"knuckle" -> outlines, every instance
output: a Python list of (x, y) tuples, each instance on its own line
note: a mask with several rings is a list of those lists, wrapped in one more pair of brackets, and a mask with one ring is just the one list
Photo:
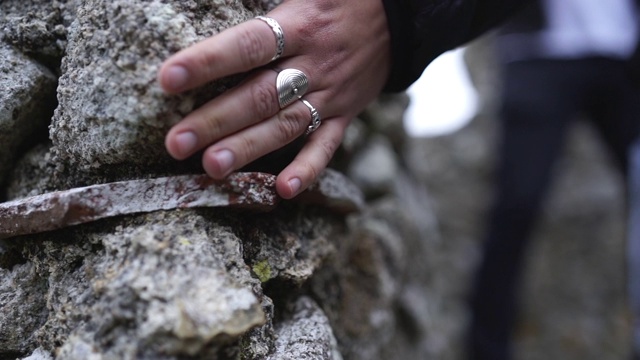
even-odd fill
[(266, 50), (264, 43), (257, 32), (251, 32), (243, 29), (239, 34), (238, 38), (239, 54), (239, 60), (244, 67), (251, 68), (258, 64), (260, 64), (262, 59), (265, 58)]
[(242, 136), (238, 139), (240, 144), (239, 148), (241, 151), (237, 154), (241, 161), (241, 162), (245, 163), (255, 158), (259, 157), (258, 150), (258, 144), (257, 139), (250, 137)]
[(263, 83), (259, 83), (251, 87), (251, 94), (254, 104), (255, 113), (256, 117), (264, 117), (273, 114), (278, 111), (277, 97), (274, 86), (270, 84)]
[(317, 167), (310, 163), (305, 163), (304, 166), (306, 168), (306, 172), (308, 175), (308, 179), (309, 183), (310, 183), (316, 180), (319, 176), (322, 170), (322, 168)]
[(211, 116), (205, 116), (203, 120), (209, 138), (214, 139), (218, 138), (222, 135), (223, 131), (223, 122), (218, 117), (209, 115)]
[(331, 138), (333, 139), (326, 139), (319, 142), (320, 149), (322, 150), (322, 153), (324, 157), (324, 162), (327, 163), (331, 160), (334, 154), (341, 142), (336, 139)]
[(281, 111), (278, 116), (277, 127), (278, 125), (278, 134), (279, 140), (284, 141), (288, 141), (296, 137), (301, 133), (303, 128), (306, 124), (304, 120), (299, 120), (304, 118), (304, 114), (297, 109), (291, 107), (283, 111)]
[(312, 182), (318, 178), (320, 174), (325, 168), (333, 156), (340, 143), (340, 141), (336, 139), (327, 139), (322, 141), (317, 142), (317, 144), (320, 148), (323, 158), (321, 161), (307, 161), (303, 163), (303, 171), (308, 175), (307, 179)]

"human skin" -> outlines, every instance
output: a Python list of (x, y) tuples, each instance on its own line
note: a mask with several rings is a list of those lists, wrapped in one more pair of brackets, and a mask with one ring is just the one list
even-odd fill
[(380, 93), (388, 77), (391, 63), (390, 40), (385, 12), (381, 0), (287, 0), (266, 15), (277, 20), (283, 29), (285, 38), (284, 54), (280, 59), (270, 62), (276, 50), (274, 33), (265, 22), (255, 19), (226, 30), (177, 53), (164, 62), (158, 74), (159, 83), (166, 93), (178, 93), (200, 86), (217, 78), (258, 69), (242, 83), (208, 102), (188, 115), (168, 132), (165, 142), (169, 154), (180, 161), (203, 149), (202, 164), (208, 175), (218, 180), (258, 158), (282, 147), (304, 134), (311, 120), (310, 110), (299, 100), (282, 110), (279, 107), (275, 83), (278, 69), (294, 68), (303, 71), (309, 79), (309, 89), (303, 97), (317, 109), (322, 117), (322, 125), (305, 139), (305, 144), (291, 163), (278, 174), (276, 184), (277, 193), (285, 199), (293, 198), (309, 186), (326, 167), (342, 140), (345, 129), (353, 118)]

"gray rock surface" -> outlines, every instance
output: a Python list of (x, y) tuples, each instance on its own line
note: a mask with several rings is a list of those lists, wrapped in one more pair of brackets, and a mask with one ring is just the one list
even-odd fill
[(14, 0), (5, 0), (0, 5), (0, 19), (1, 39), (14, 46), (22, 52), (44, 63), (53, 69), (58, 67), (66, 46), (67, 27), (75, 18), (75, 11), (80, 1), (76, 0), (30, 0), (26, 1)]
[[(0, 276), (3, 280), (0, 285), (0, 331), (0, 358), (12, 353), (18, 354), (27, 352), (35, 346), (35, 331), (43, 325), (47, 318), (48, 314), (46, 310), (46, 299), (45, 295), (47, 287), (46, 279), (39, 278), (35, 264), (28, 262), (23, 264), (16, 264), (11, 271), (0, 266)], [(10, 254), (2, 254), (7, 256)]]
[(56, 163), (53, 160), (54, 156), (51, 152), (51, 146), (50, 142), (46, 141), (39, 144), (22, 154), (9, 174), (6, 189), (6, 199), (9, 201), (38, 195), (58, 190), (58, 175)]
[[(279, 201), (265, 213), (243, 208), (171, 209), (136, 215), (127, 213), (39, 234), (27, 234), (0, 241), (0, 358), (63, 359), (368, 359), (425, 358), (429, 349), (424, 344), (429, 321), (415, 295), (424, 289), (425, 267), (421, 244), (436, 234), (429, 208), (424, 206), (425, 194), (398, 163), (396, 178), (387, 171), (384, 186), (376, 190), (375, 201), (364, 202), (359, 188), (336, 173), (327, 171), (311, 189), (294, 201)], [(80, 187), (124, 181), (150, 184), (162, 177), (201, 173), (198, 164), (169, 160), (162, 143), (167, 129), (189, 111), (239, 80), (241, 76), (222, 80), (181, 96), (166, 96), (159, 90), (155, 78), (159, 65), (168, 55), (205, 37), (264, 12), (280, 1), (158, 1), (93, 0), (75, 1), (0, 1), (1, 39), (34, 61), (46, 64), (59, 78), (58, 105), (49, 128), (50, 142), (45, 141), (46, 128), (36, 147), (15, 153), (5, 174), (9, 185), (0, 187), (13, 200), (59, 190), (69, 194)], [(357, 118), (334, 166), (345, 173), (351, 160), (363, 156), (381, 134), (388, 138), (386, 160), (402, 162), (397, 152), (406, 138), (401, 125), (406, 96), (384, 96)], [(80, 199), (94, 211), (104, 193), (86, 193)], [(135, 208), (130, 197), (108, 197), (118, 208)], [(121, 186), (122, 194), (137, 194), (141, 188)], [(67, 212), (63, 221), (87, 214)], [(41, 130), (52, 116), (49, 111)]]
[[(58, 357), (64, 359), (87, 359), (93, 354), (116, 358), (168, 358), (214, 351), (229, 340), (237, 338), (252, 328), (265, 322), (266, 316), (262, 306), (259, 282), (252, 276), (242, 257), (242, 245), (238, 238), (224, 226), (216, 226), (216, 220), (190, 210), (170, 213), (160, 212), (113, 224), (109, 232), (73, 231), (55, 239), (43, 237), (41, 241), (34, 239), (29, 259), (38, 269), (40, 280), (50, 283), (45, 294), (48, 317), (37, 332), (38, 343), (50, 351), (59, 345)], [(6, 291), (2, 297), (12, 298), (18, 295)]]
[(56, 78), (48, 69), (18, 52), (12, 47), (0, 42), (0, 83), (3, 89), (0, 93), (0, 186), (4, 183), (11, 168), (24, 150), (34, 145), (36, 140), (42, 139), (50, 120), (55, 103), (55, 94)]
[(169, 96), (164, 94), (156, 82), (157, 71), (163, 60), (173, 53), (213, 34), (258, 15), (262, 10), (255, 6), (251, 9), (238, 0), (228, 2), (214, 12), (208, 2), (158, 1), (123, 1), (92, 0), (84, 2), (77, 11), (77, 18), (68, 29), (68, 44), (62, 66), (62, 75), (59, 80), (58, 97), (59, 104), (52, 123), (50, 134), (56, 153), (63, 162), (82, 171), (94, 170), (111, 165), (137, 167), (139, 173), (149, 172), (153, 165), (172, 163), (163, 147), (164, 137), (169, 128), (197, 106), (224, 90), (235, 81), (221, 81), (184, 95)]
[(333, 334), (330, 322), (320, 307), (310, 297), (301, 297), (292, 305), (291, 314), (276, 327), (276, 339), (274, 351), (266, 360), (342, 360), (342, 357), (337, 348), (337, 342)]

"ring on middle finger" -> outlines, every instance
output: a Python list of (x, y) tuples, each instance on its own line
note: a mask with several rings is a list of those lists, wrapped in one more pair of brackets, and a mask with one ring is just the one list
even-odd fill
[(278, 96), (279, 105), (281, 109), (285, 108), (296, 100), (304, 96), (308, 89), (309, 84), (307, 76), (302, 71), (295, 69), (284, 69), (278, 73), (276, 80), (276, 88)]

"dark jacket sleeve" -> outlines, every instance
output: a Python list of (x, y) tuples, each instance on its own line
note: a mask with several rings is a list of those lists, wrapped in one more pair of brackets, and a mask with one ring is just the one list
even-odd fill
[(385, 88), (386, 92), (395, 92), (404, 90), (419, 77), (430, 62), (444, 52), (468, 42), (501, 23), (520, 6), (528, 2), (528, 0), (383, 0), (388, 21), (391, 38), (392, 64), (391, 73)]

